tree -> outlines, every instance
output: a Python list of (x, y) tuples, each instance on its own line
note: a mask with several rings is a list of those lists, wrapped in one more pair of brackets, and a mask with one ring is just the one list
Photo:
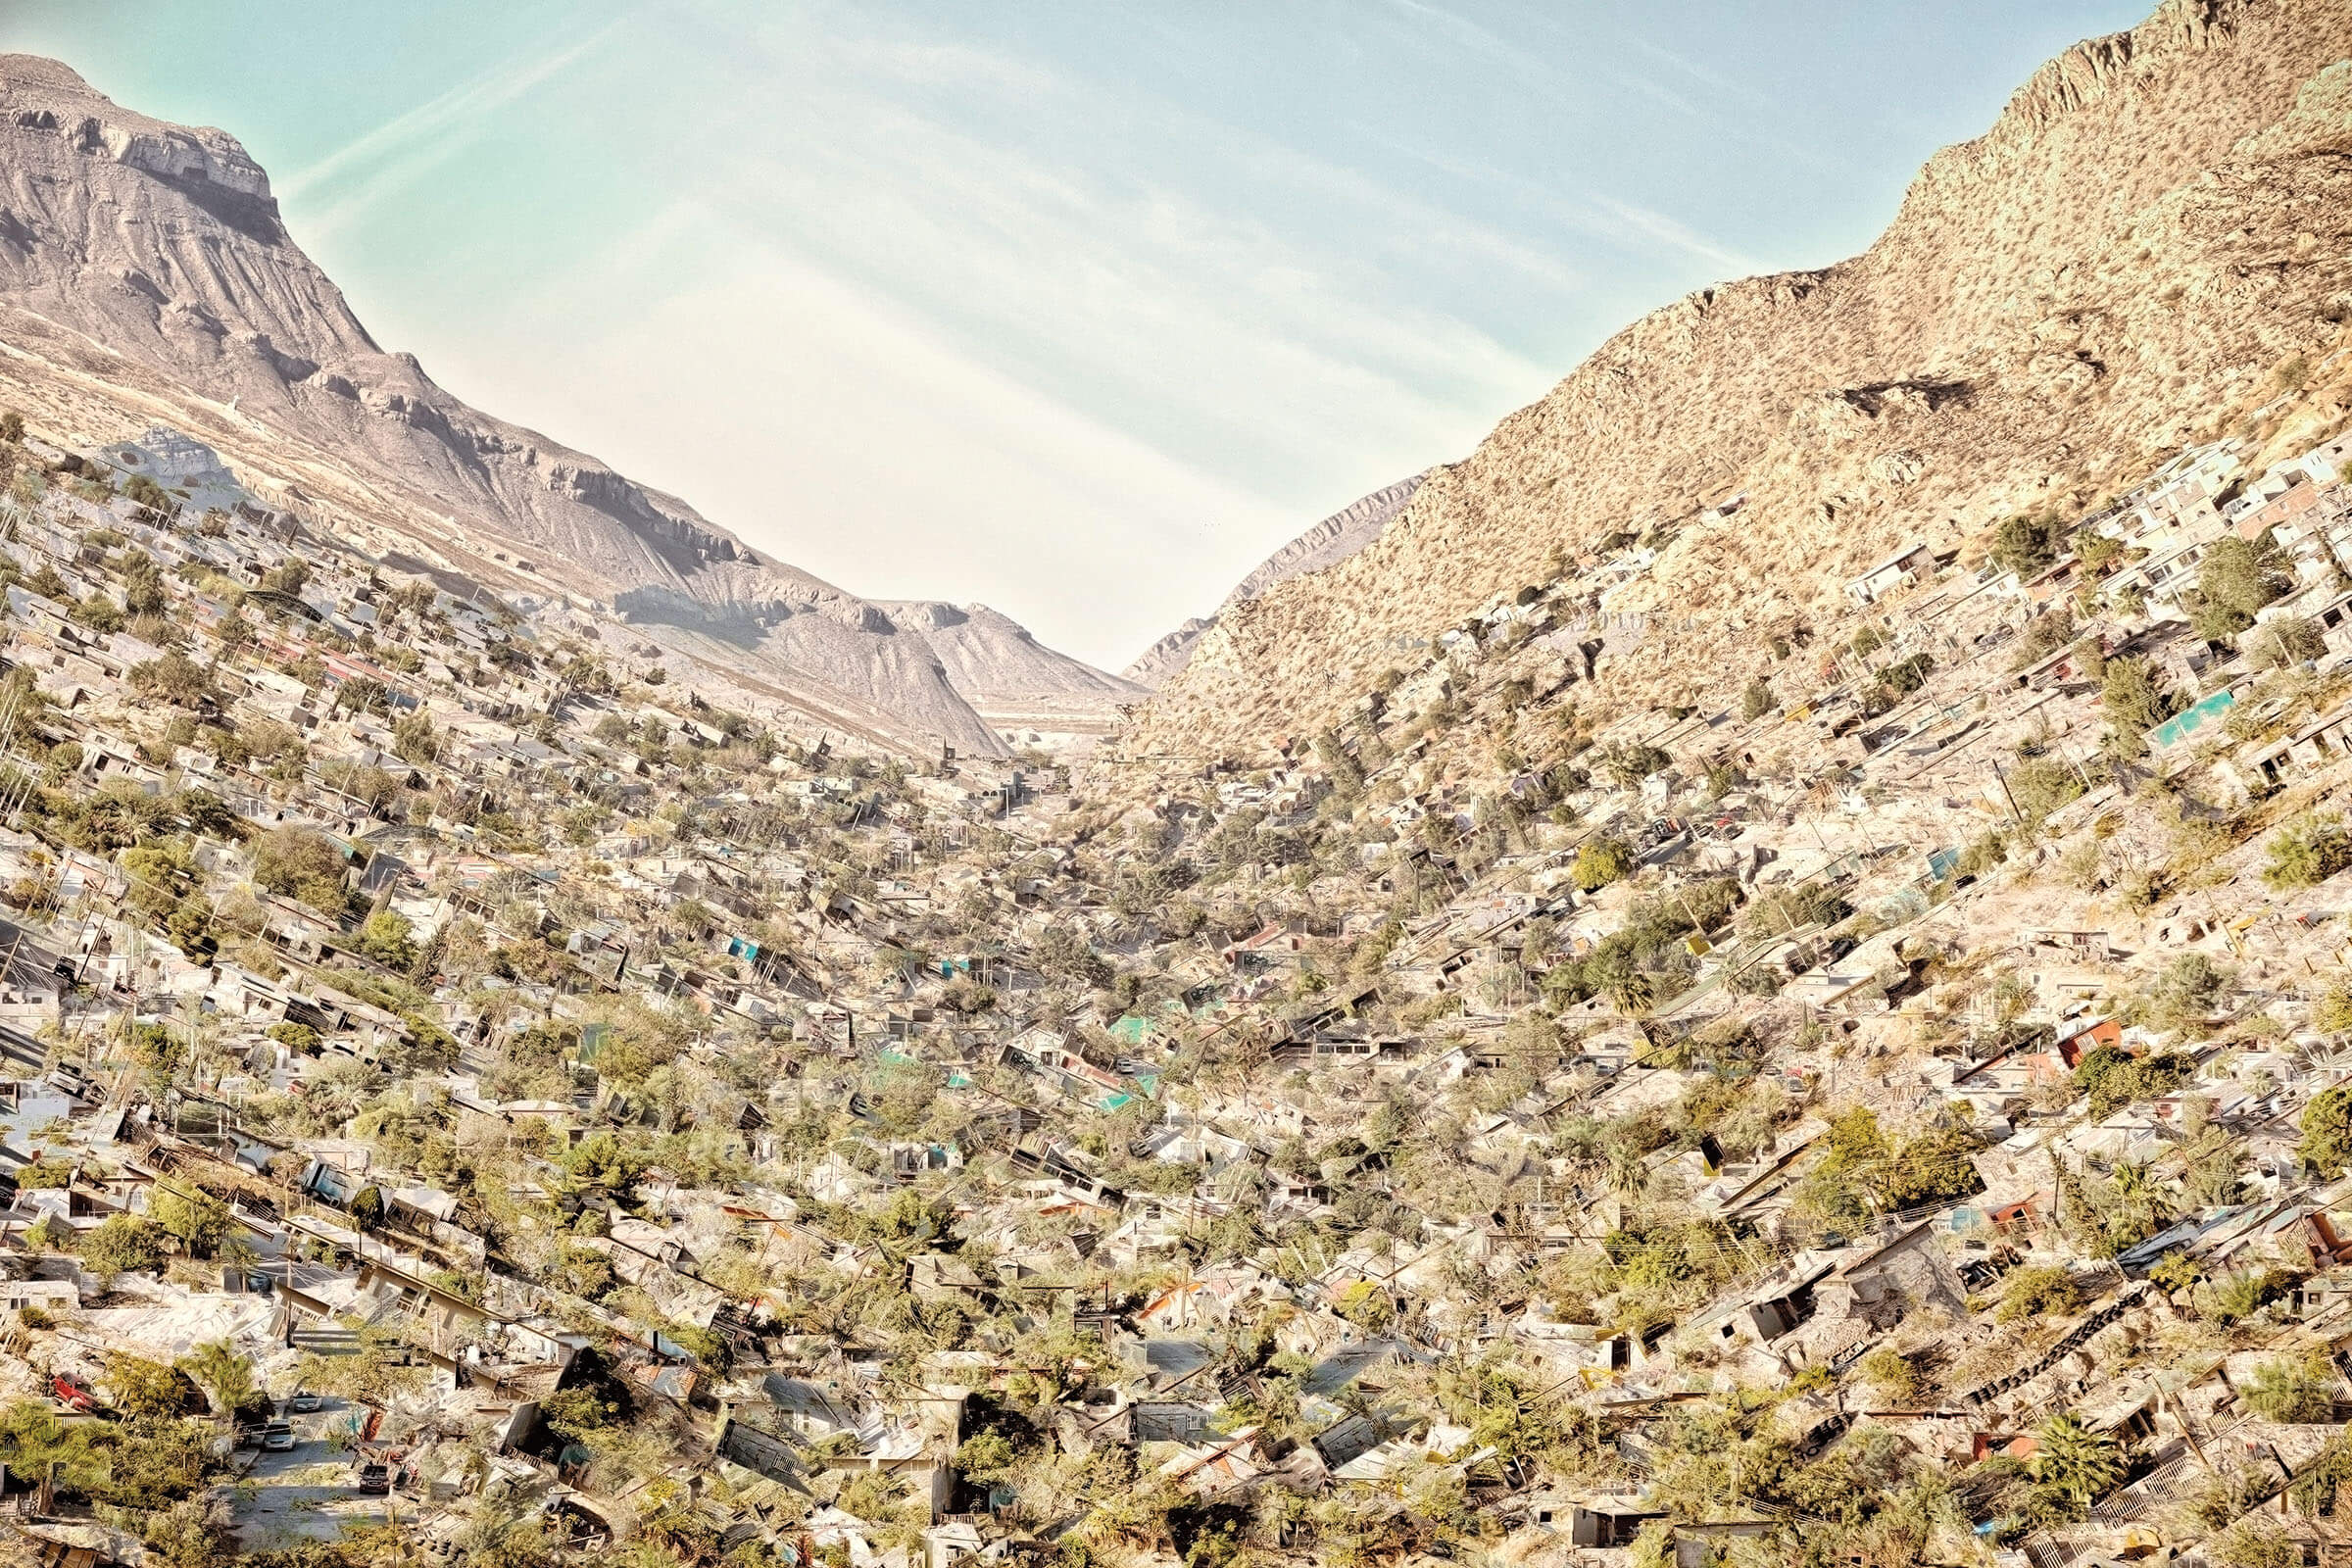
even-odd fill
[(273, 829), (257, 844), (254, 857), (254, 881), (268, 891), (283, 896), (295, 897), (323, 912), (340, 914), (345, 905), (345, 859), (340, 848), (320, 834), (290, 825)]
[(2297, 1152), (2302, 1161), (2316, 1170), (2324, 1178), (2332, 1178), (2352, 1169), (2352, 1085), (2340, 1085), (2321, 1091), (2310, 1100), (2299, 1122), (2300, 1137)]
[(256, 1395), (251, 1358), (240, 1354), (224, 1340), (199, 1344), (175, 1362), (175, 1367), (205, 1392), (215, 1413), (226, 1415), (252, 1402)]
[(2251, 1377), (2239, 1386), (2239, 1396), (2248, 1409), (2267, 1420), (2290, 1423), (2311, 1423), (2325, 1420), (2332, 1413), (2335, 1397), (2336, 1377), (2324, 1356), (2299, 1360), (2277, 1359), (2258, 1364)]
[(606, 1198), (624, 1206), (633, 1200), (635, 1187), (647, 1167), (647, 1159), (625, 1146), (611, 1130), (602, 1129), (588, 1136), (559, 1158), (564, 1174), (560, 1185), (567, 1195), (585, 1199)]
[(160, 1568), (209, 1568), (236, 1557), (236, 1541), (227, 1502), (217, 1493), (183, 1498), (148, 1514), (141, 1525), (141, 1538), (147, 1548), (145, 1561)]
[(1660, 748), (1646, 743), (1628, 743), (1604, 748), (1596, 756), (1596, 764), (1619, 788), (1630, 788), (1672, 765), (1672, 758)]
[(2128, 657), (2108, 662), (2102, 685), (2102, 701), (2118, 732), (2136, 737), (2180, 711), (2184, 704), (2161, 682), (2153, 667), (2145, 658)]
[(2270, 862), (2263, 870), (2264, 881), (2275, 889), (2287, 890), (2314, 886), (2352, 865), (2352, 835), (2348, 835), (2339, 817), (2329, 814), (2306, 813), (2283, 826), (2265, 846)]
[(425, 714), (419, 712), (401, 715), (394, 722), (394, 753), (404, 760), (417, 764), (424, 764), (434, 760), (440, 742), (440, 737)]
[(2319, 630), (2308, 617), (2289, 614), (2264, 621), (2247, 640), (2244, 649), (2248, 662), (2256, 668), (2281, 667), (2316, 660), (2325, 654), (2326, 646)]
[(168, 650), (157, 659), (133, 665), (128, 672), (129, 684), (142, 696), (162, 700), (180, 707), (195, 708), (213, 695), (210, 672), (201, 664), (176, 650)]
[(152, 477), (142, 474), (133, 474), (125, 481), (122, 494), (138, 505), (160, 511), (172, 506), (172, 497)]
[(177, 1241), (193, 1255), (205, 1258), (216, 1254), (232, 1232), (233, 1221), (225, 1204), (204, 1193), (185, 1195), (160, 1187), (154, 1191), (149, 1212), (157, 1225)]
[(309, 581), (310, 569), (309, 564), (298, 558), (285, 557), (279, 564), (264, 573), (260, 585), (265, 590), (298, 597)]
[(93, 1272), (103, 1276), (161, 1267), (166, 1260), (165, 1229), (149, 1220), (125, 1213), (117, 1213), (81, 1239), (78, 1251)]
[(2229, 534), (2214, 543), (2199, 565), (2197, 585), (2190, 608), (2191, 631), (2210, 640), (2223, 641), (2254, 624), (2255, 613), (2278, 599), (2291, 580), (2278, 548), (2267, 533), (2256, 543)]
[(1623, 878), (1634, 868), (1634, 858), (1631, 847), (1622, 840), (1614, 837), (1596, 837), (1587, 840), (1580, 848), (1571, 869), (1571, 879), (1579, 889), (1588, 892), (1597, 891)]
[(356, 1228), (364, 1232), (372, 1230), (381, 1225), (385, 1214), (385, 1202), (380, 1189), (372, 1183), (359, 1189), (353, 1196), (348, 1212)]
[(2300, 1568), (2304, 1561), (2302, 1546), (2292, 1538), (2265, 1520), (2248, 1514), (2220, 1534), (2209, 1539), (2204, 1549), (2205, 1558), (2219, 1568)]
[(101, 593), (92, 593), (88, 598), (73, 605), (69, 610), (69, 618), (97, 632), (109, 634), (121, 631), (125, 623), (125, 616), (122, 608)]
[(2024, 578), (2034, 575), (2057, 561), (2066, 530), (2060, 517), (2045, 514), (2037, 515), (2019, 514), (2007, 518), (1996, 527), (1990, 554), (1996, 563)]
[(2082, 1509), (2115, 1487), (2125, 1475), (2126, 1465), (2120, 1446), (2111, 1435), (2091, 1431), (2072, 1412), (2062, 1412), (2048, 1417), (2035, 1431), (2036, 1449), (2027, 1463), (2034, 1482), (2051, 1489)]
[(191, 1413), (194, 1392), (180, 1370), (123, 1352), (109, 1352), (106, 1361), (105, 1390), (111, 1406), (124, 1416), (166, 1418)]
[(1742, 715), (1744, 719), (1752, 721), (1773, 710), (1776, 701), (1769, 683), (1761, 678), (1749, 683), (1742, 693)]
[(396, 910), (386, 909), (370, 916), (361, 928), (359, 948), (368, 956), (389, 968), (405, 972), (416, 963), (416, 948), (411, 921)]
[(1620, 1013), (1630, 1017), (1639, 1016), (1649, 1011), (1656, 1002), (1656, 986), (1648, 975), (1628, 964), (1607, 975), (1604, 989), (1610, 1003)]
[(12, 409), (0, 412), (0, 440), (13, 445), (21, 443), (24, 438), (25, 426), (22, 415)]
[(2080, 1293), (2068, 1271), (2064, 1267), (2032, 1265), (2018, 1268), (2010, 1274), (1995, 1317), (1998, 1322), (2009, 1323), (2053, 1312), (2063, 1315), (2073, 1312), (2081, 1302)]
[(1889, 1347), (1883, 1346), (1864, 1356), (1859, 1366), (1860, 1375), (1872, 1385), (1881, 1398), (1896, 1405), (1906, 1404), (1917, 1397), (1921, 1390), (1922, 1380), (1918, 1369), (1911, 1359)]

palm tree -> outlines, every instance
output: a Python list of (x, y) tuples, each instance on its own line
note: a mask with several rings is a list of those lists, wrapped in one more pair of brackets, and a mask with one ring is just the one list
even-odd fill
[(2123, 1479), (2126, 1466), (2119, 1443), (2110, 1435), (2091, 1431), (2073, 1412), (2061, 1412), (2048, 1418), (2035, 1430), (2036, 1449), (2028, 1461), (2033, 1480), (2084, 1508)]
[(226, 1340), (198, 1345), (174, 1364), (205, 1392), (216, 1414), (228, 1414), (252, 1400), (255, 1395), (252, 1359), (236, 1352)]
[(1609, 976), (1606, 985), (1609, 1000), (1620, 1013), (1628, 1017), (1638, 1017), (1648, 1012), (1655, 1003), (1655, 988), (1649, 976), (1630, 966)]

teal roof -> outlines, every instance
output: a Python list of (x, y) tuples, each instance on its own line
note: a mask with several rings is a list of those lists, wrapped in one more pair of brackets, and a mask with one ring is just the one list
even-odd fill
[(2151, 728), (2146, 734), (2151, 745), (2160, 748), (2176, 747), (2190, 739), (2201, 729), (2219, 719), (2235, 702), (2235, 694), (2227, 688), (2203, 699), (2180, 713)]

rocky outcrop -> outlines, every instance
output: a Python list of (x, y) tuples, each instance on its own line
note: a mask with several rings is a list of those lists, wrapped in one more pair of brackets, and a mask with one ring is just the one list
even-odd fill
[[(2352, 11), (2332, 0), (2169, 0), (2137, 29), (2080, 45), (2034, 74), (1984, 136), (1931, 158), (1885, 233), (1865, 254), (1823, 270), (1748, 279), (1695, 292), (1622, 330), (1541, 401), (1506, 417), (1467, 460), (1433, 472), (1402, 513), (1352, 558), (1234, 606), (1141, 716), (1132, 737), (1143, 752), (1237, 751), (1327, 721), (1376, 678), (1396, 646), (1440, 632), (1494, 596), (1538, 582), (1621, 532), (1648, 537), (1661, 553), (1643, 581), (1611, 608), (1661, 612), (1664, 626), (1625, 667), (1660, 702), (1694, 703), (1762, 669), (1767, 633), (1790, 626), (1869, 562), (1913, 539), (1949, 549), (2011, 512), (2093, 507), (2151, 462), (2251, 407), (2278, 363), (2331, 347), (2352, 311), (2352, 169), (2344, 110)], [(1736, 493), (1747, 498), (1736, 514), (1714, 509)]]
[[(239, 467), (294, 485), (333, 524), (504, 591), (608, 602), (674, 652), (725, 660), (911, 749), (946, 740), (971, 752), (999, 753), (1003, 744), (952, 685), (925, 642), (900, 637), (888, 615), (835, 586), (761, 556), (677, 499), (639, 485), (584, 453), (470, 408), (436, 385), (414, 357), (380, 349), (328, 277), (292, 242), (262, 169), (227, 132), (167, 124), (114, 104), (54, 60), (0, 55), (0, 341), (16, 354), (1, 371), (29, 407), (82, 408), (113, 396), (125, 430), (145, 426), (166, 387), (232, 411), (202, 433)], [(168, 421), (193, 428), (184, 409)]]

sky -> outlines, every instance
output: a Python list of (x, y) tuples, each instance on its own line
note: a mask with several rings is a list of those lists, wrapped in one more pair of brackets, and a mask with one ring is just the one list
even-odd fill
[(1467, 453), (1503, 415), (1538, 398), (1615, 329), (1696, 287), (1758, 271), (1821, 266), (1865, 248), (1936, 147), (1981, 133), (2036, 65), (2078, 38), (2133, 24), (2149, 0), (1721, 0), (1605, 5), (1559, 0), (1190, 0), (1178, 6), (1088, 0), (413, 0), (369, 8), (291, 0), (5, 0), (0, 49), (56, 55), (126, 107), (232, 131), (269, 171), (293, 236), (340, 283), (374, 335), (478, 408), (548, 433), (687, 502), (760, 549), (870, 598), (990, 603), (1062, 650), (1115, 670), (1302, 529), (1368, 491)]

